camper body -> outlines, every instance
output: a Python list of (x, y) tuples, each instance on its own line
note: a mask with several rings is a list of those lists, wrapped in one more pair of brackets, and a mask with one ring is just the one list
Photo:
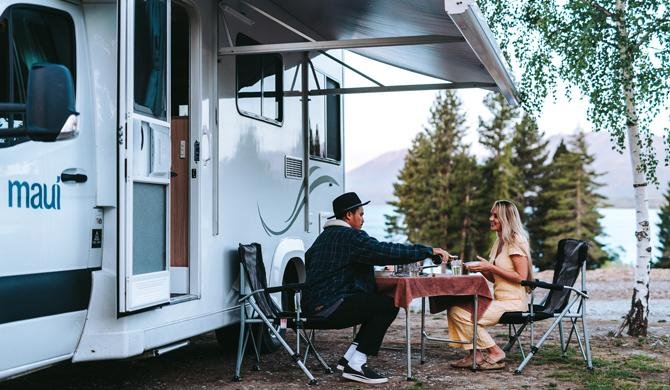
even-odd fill
[[(183, 346), (190, 337), (240, 322), (238, 243), (260, 242), (271, 287), (304, 280), (304, 255), (331, 213), (331, 201), (344, 191), (343, 94), (470, 87), (499, 90), (514, 104), (516, 94), (510, 73), (474, 0), (386, 0), (362, 1), (266, 0), (0, 0), (0, 381), (58, 362), (125, 358), (146, 353), (158, 354)], [(345, 88), (343, 49), (439, 79), (446, 83), (414, 86), (385, 86), (365, 74), (374, 87)], [(293, 296), (274, 294), (278, 304), (288, 309), (294, 304)]]
[[(1, 101), (22, 101), (24, 81), (32, 64), (42, 62), (64, 63), (72, 74), (76, 93), (77, 137), (44, 143), (25, 137), (0, 138), (0, 380), (64, 360), (77, 361), (124, 358), (175, 345), (193, 336), (239, 322), (238, 284), (239, 264), (236, 254), (238, 243), (261, 242), (272, 286), (304, 278), (304, 251), (316, 237), (333, 198), (344, 191), (340, 97), (320, 97), (309, 99), (309, 123), (321, 141), (306, 148), (300, 97), (262, 96), (253, 92), (301, 89), (303, 54), (218, 57), (222, 12), (227, 12), (226, 28), (232, 39), (262, 42), (291, 37), (286, 29), (268, 19), (257, 19), (251, 24), (211, 1), (121, 1), (85, 1), (29, 0), (0, 2), (2, 50), (12, 50), (12, 56), (0, 56), (3, 81)], [(308, 83), (341, 84), (342, 65), (312, 56)], [(0, 128), (21, 126), (22, 118), (7, 114), (0, 118)]]

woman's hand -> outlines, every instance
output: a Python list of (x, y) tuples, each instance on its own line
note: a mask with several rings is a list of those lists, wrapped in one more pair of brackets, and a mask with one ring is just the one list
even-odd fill
[(466, 264), (468, 271), (477, 272), (482, 272), (482, 273), (491, 271), (493, 267), (493, 265), (485, 259), (480, 256), (476, 256), (479, 261), (472, 264)]

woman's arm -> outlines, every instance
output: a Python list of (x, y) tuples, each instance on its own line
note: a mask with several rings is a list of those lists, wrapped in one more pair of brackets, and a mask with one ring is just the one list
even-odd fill
[[(528, 275), (528, 261), (526, 256), (518, 255), (510, 255), (514, 269), (510, 271), (497, 266), (487, 261), (482, 261), (478, 264), (467, 267), (469, 270), (482, 273), (487, 279), (493, 282), (493, 274), (497, 275), (507, 280), (515, 283), (519, 283), (523, 280), (526, 280), (526, 277), (521, 275)], [(481, 261), (486, 259), (478, 257)]]

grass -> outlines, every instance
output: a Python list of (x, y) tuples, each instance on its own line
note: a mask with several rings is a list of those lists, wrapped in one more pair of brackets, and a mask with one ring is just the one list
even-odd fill
[(561, 351), (559, 346), (548, 346), (543, 348), (536, 354), (530, 364), (553, 366), (553, 371), (549, 373), (548, 377), (567, 382), (583, 384), (585, 388), (594, 390), (605, 389), (634, 389), (639, 388), (642, 382), (650, 389), (661, 389), (670, 390), (670, 384), (653, 381), (654, 374), (666, 372), (667, 368), (661, 363), (648, 356), (637, 354), (621, 357), (605, 358), (593, 358), (594, 369), (592, 372), (586, 369), (580, 350), (568, 349), (565, 359), (561, 357)]

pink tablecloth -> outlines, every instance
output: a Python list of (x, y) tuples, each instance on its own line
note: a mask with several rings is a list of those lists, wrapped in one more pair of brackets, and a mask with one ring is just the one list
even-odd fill
[(429, 297), (430, 313), (437, 313), (444, 310), (453, 305), (458, 305), (467, 308), (472, 312), (472, 295), (478, 295), (478, 314), (480, 318), (492, 300), (491, 292), (485, 279), (482, 275), (468, 275), (456, 276), (439, 274), (434, 276), (412, 277), (377, 277), (376, 281), (379, 293), (392, 297), (396, 306), (407, 309), (414, 298)]

